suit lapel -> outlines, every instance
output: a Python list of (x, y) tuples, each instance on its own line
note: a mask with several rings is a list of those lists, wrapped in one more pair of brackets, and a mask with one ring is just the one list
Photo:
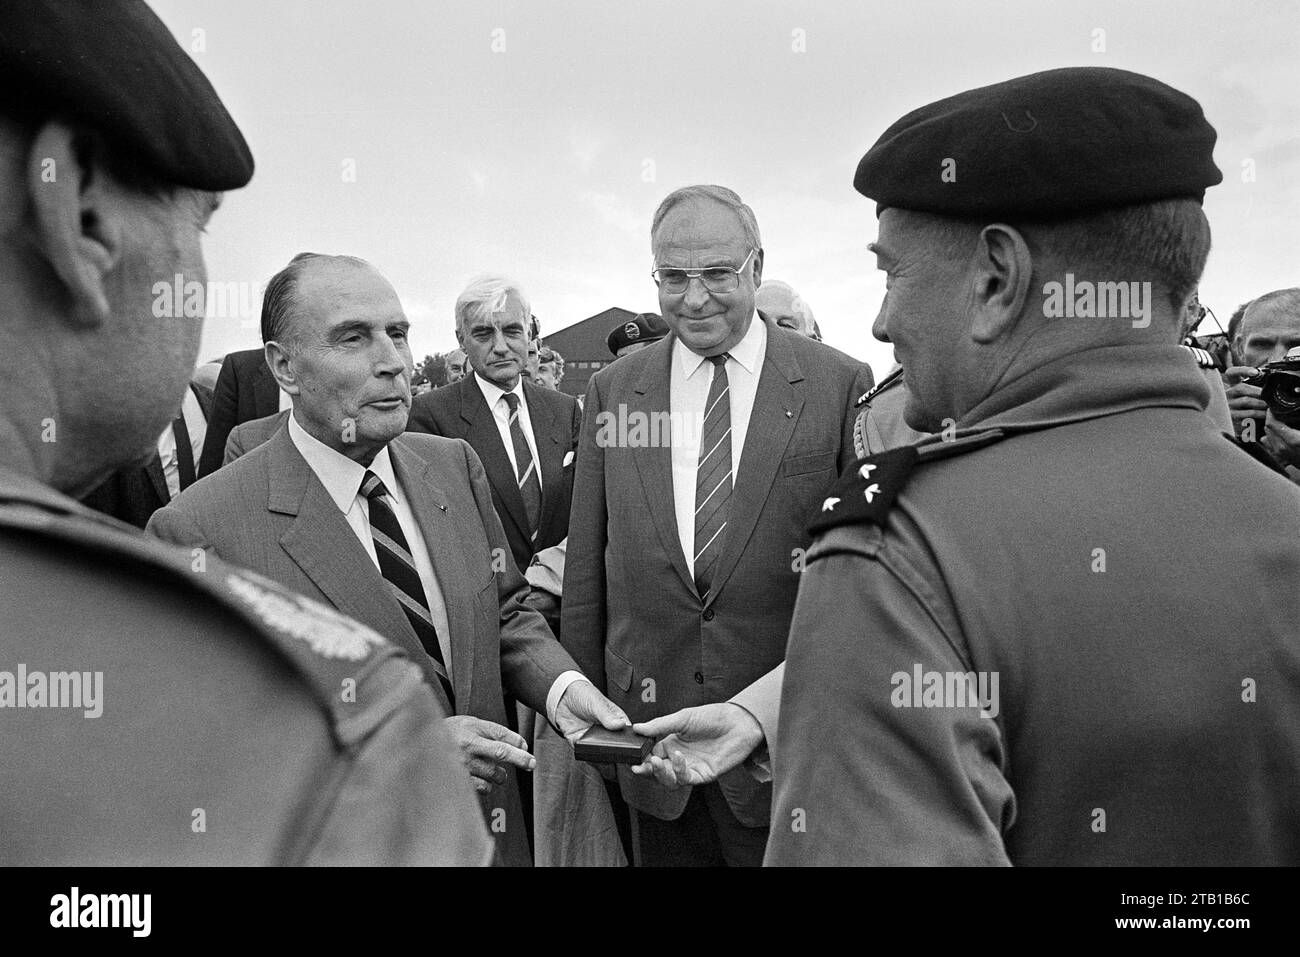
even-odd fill
[[(639, 444), (630, 450), (639, 475), (644, 495), (663, 546), (676, 570), (691, 593), (696, 593), (693, 574), (683, 554), (676, 519), (671, 444), (649, 442), (643, 445)], [(637, 410), (645, 413), (649, 423), (656, 422), (655, 412), (666, 414), (670, 412), (670, 380), (673, 336), (669, 336), (649, 348), (657, 352), (646, 365), (634, 389), (639, 398)]]
[(493, 413), (488, 407), (481, 390), (470, 374), (463, 382), (461, 398), (461, 418), (468, 424), (466, 438), (479, 455), (491, 485), (505, 506), (506, 516), (513, 522), (525, 541), (530, 539), (526, 510), (518, 486), (518, 481), (502, 442)]
[[(296, 517), (280, 539), (280, 546), (337, 610), (372, 628), (404, 650), (423, 670), (428, 656), (381, 575), (334, 502), (295, 447), (286, 428), (281, 430), (271, 439), (268, 459), (269, 480), (268, 511)], [(445, 710), (449, 706), (436, 680), (429, 681)]]
[(463, 709), (472, 701), (471, 681), (474, 671), (475, 631), (474, 610), (476, 597), (473, 576), (466, 574), (464, 557), (455, 546), (464, 538), (457, 530), (457, 521), (466, 517), (453, 515), (448, 509), (448, 500), (438, 484), (438, 468), (405, 445), (399, 437), (388, 445), (394, 472), (419, 527), (442, 594), (447, 614), (452, 663), (452, 686)]
[(736, 567), (753, 531), (775, 480), (778, 470), (803, 408), (802, 371), (782, 333), (778, 333), (768, 323), (766, 352), (752, 409), (731, 502), (723, 548), (713, 582), (710, 601), (715, 599)]

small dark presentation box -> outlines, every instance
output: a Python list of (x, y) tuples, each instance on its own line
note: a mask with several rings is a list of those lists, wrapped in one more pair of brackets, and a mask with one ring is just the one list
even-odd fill
[(635, 733), (629, 728), (611, 732), (597, 724), (592, 726), (574, 745), (574, 753), (576, 760), (595, 763), (640, 764), (647, 758), (653, 747), (653, 740)]

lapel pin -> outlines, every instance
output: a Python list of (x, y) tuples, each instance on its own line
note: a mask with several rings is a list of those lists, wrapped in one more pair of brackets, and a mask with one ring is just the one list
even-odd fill
[(793, 418), (794, 414), (793, 411), (787, 409), (783, 411), (787, 418)]

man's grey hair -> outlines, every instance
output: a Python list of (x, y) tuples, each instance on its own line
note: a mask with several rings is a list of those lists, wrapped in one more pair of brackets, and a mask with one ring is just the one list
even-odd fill
[(716, 185), (691, 185), (674, 190), (661, 202), (652, 219), (651, 234), (652, 254), (654, 250), (654, 237), (663, 219), (673, 208), (684, 203), (709, 200), (720, 204), (736, 213), (744, 231), (747, 242), (754, 251), (762, 248), (760, 233), (756, 218), (751, 208), (733, 191), (725, 187)]
[(309, 265), (327, 261), (342, 262), (369, 269), (375, 268), (370, 263), (357, 257), (304, 252), (298, 254), (269, 281), (263, 298), (261, 314), (261, 328), (263, 344), (273, 341), (289, 347), (296, 339), (293, 328), (293, 321), (299, 303), (298, 286), (302, 274)]
[(505, 308), (509, 297), (513, 296), (521, 302), (526, 326), (531, 312), (528, 298), (518, 283), (508, 277), (497, 275), (485, 275), (473, 279), (457, 298), (454, 309), (456, 328), (457, 332), (463, 332), (467, 323), (477, 318), (493, 316)]
[(1271, 291), (1261, 295), (1239, 306), (1230, 319), (1227, 331), (1230, 341), (1235, 340), (1240, 333), (1241, 326), (1247, 314), (1257, 306), (1266, 305), (1277, 302), (1296, 312), (1300, 322), (1300, 286)]

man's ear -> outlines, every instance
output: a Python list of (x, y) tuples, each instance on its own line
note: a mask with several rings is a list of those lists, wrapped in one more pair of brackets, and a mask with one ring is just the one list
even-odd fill
[(755, 252), (753, 260), (753, 274), (754, 286), (756, 290), (761, 286), (761, 280), (764, 254), (762, 248)]
[(272, 374), (282, 390), (293, 396), (298, 396), (301, 391), (301, 386), (291, 365), (289, 352), (284, 346), (274, 340), (264, 345), (264, 352), (265, 360)]
[(973, 257), (973, 317), (971, 336), (976, 343), (988, 344), (1007, 334), (1018, 322), (1030, 292), (1033, 261), (1028, 245), (1019, 231), (1008, 225), (996, 223), (982, 228)]
[(34, 212), (36, 242), (73, 305), (70, 315), (78, 322), (92, 326), (105, 322), (110, 314), (104, 279), (121, 260), (126, 224), (121, 218), (120, 205), (113, 201), (120, 188), (107, 173), (101, 160), (103, 145), (94, 135), (78, 132), (60, 121), (52, 120), (44, 124), (33, 138), (26, 164), (26, 178)]

